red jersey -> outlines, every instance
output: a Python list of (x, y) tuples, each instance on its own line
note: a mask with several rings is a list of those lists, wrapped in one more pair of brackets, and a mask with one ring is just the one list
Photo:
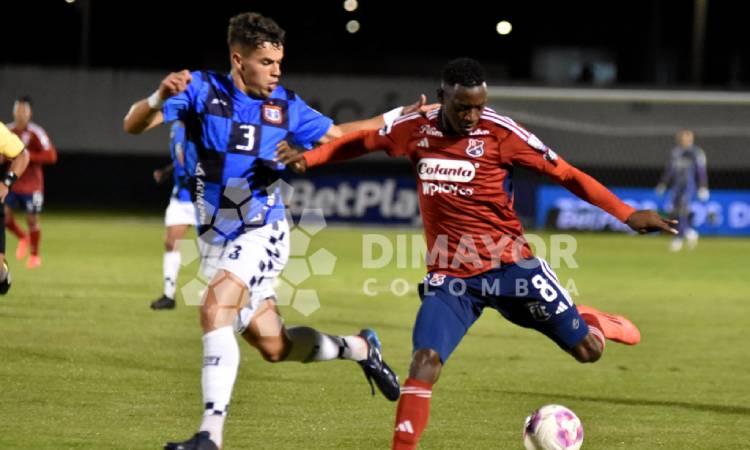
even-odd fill
[(8, 128), (18, 136), (25, 145), (29, 153), (30, 160), (27, 168), (11, 188), (12, 192), (28, 195), (38, 191), (43, 193), (44, 185), (42, 165), (53, 164), (57, 162), (57, 152), (43, 128), (33, 122), (29, 122), (26, 128), (22, 130), (16, 127), (14, 123), (8, 124)]
[(304, 155), (309, 168), (330, 161), (347, 159), (381, 148), (392, 156), (404, 156), (410, 160), (416, 176), (427, 247), (427, 265), (429, 271), (460, 277), (470, 277), (498, 266), (534, 256), (523, 236), (523, 227), (515, 212), (512, 185), (513, 166), (521, 166), (550, 177), (580, 197), (602, 208), (624, 222), (635, 209), (625, 204), (597, 181), (567, 163), (537, 138), (511, 119), (500, 115), (485, 107), (478, 125), (469, 135), (451, 135), (441, 128), (439, 110), (424, 115), (417, 113), (404, 116), (396, 120), (392, 126), (378, 131), (360, 131), (308, 152)]

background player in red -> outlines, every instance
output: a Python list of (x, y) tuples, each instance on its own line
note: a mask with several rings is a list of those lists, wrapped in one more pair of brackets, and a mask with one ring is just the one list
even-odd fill
[[(31, 122), (32, 112), (32, 103), (30, 97), (24, 96), (16, 100), (13, 107), (14, 122), (8, 124), (8, 128), (18, 136), (26, 146), (29, 153), (30, 161), (27, 169), (13, 186), (5, 202), (5, 225), (19, 240), (15, 258), (21, 260), (26, 257), (29, 247), (31, 251), (26, 264), (26, 268), (35, 268), (41, 265), (41, 259), (39, 255), (39, 246), (41, 238), (41, 231), (39, 217), (42, 210), (44, 197), (44, 182), (42, 166), (57, 163), (57, 152), (44, 129), (36, 123)], [(12, 211), (13, 207), (25, 210), (28, 229), (28, 234), (15, 221)]]
[(425, 115), (417, 113), (402, 117), (379, 131), (359, 131), (300, 155), (286, 145), (279, 145), (277, 158), (299, 172), (328, 162), (350, 159), (381, 148), (392, 156), (405, 156), (412, 163), (416, 175), (428, 252), (427, 257), (428, 274), (419, 290), (422, 301), (413, 331), (413, 360), (399, 403), (392, 449), (415, 449), (421, 433), (427, 425), (432, 387), (438, 380), (442, 367), (467, 331), (486, 307), (493, 308), (514, 323), (543, 333), (581, 362), (594, 362), (602, 356), (606, 338), (633, 346), (640, 341), (640, 332), (628, 319), (603, 313), (590, 307), (576, 306), (546, 261), (535, 257), (523, 237), (523, 229), (514, 209), (512, 178), (513, 166), (520, 166), (545, 174), (583, 199), (603, 209), (639, 232), (660, 230), (675, 234), (674, 221), (666, 221), (653, 211), (635, 211), (595, 180), (566, 162), (536, 137), (509, 118), (501, 116), (486, 106), (487, 92), (483, 71), (478, 62), (462, 57), (445, 66), (438, 95), (442, 107)]

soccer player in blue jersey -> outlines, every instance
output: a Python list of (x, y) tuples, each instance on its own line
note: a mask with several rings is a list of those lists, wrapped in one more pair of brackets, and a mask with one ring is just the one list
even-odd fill
[(162, 169), (155, 170), (153, 176), (156, 183), (163, 183), (171, 174), (174, 185), (171, 195), (169, 204), (165, 212), (165, 218), (166, 234), (164, 243), (165, 247), (165, 252), (163, 256), (163, 295), (151, 303), (151, 308), (156, 310), (167, 309), (172, 309), (176, 306), (175, 297), (177, 278), (181, 263), (181, 256), (177, 246), (178, 241), (184, 237), (189, 227), (196, 225), (196, 211), (190, 195), (189, 186), (189, 177), (185, 169), (186, 159), (186, 151), (190, 151), (191, 161), (195, 158), (194, 144), (185, 139), (185, 127), (183, 121), (177, 120), (172, 123), (170, 130), (170, 155), (173, 162)]
[(198, 232), (204, 244), (201, 256), (215, 259), (209, 265), (217, 269), (204, 296), (200, 310), (203, 339), (202, 387), (205, 410), (199, 432), (186, 442), (166, 444), (165, 449), (221, 449), (223, 426), (239, 363), (239, 350), (233, 327), (269, 361), (320, 361), (344, 358), (358, 361), (370, 382), (374, 382), (387, 398), (395, 401), (400, 395), (398, 379), (382, 359), (378, 339), (372, 330), (363, 330), (355, 336), (331, 336), (308, 327), (284, 327), (274, 300), (273, 282), (286, 264), (289, 251), (289, 231), (281, 192), (275, 183), (284, 167), (274, 161), (276, 147), (283, 139), (307, 148), (316, 142), (326, 142), (353, 130), (379, 128), (402, 113), (424, 108), (425, 96), (413, 105), (365, 120), (339, 125), (308, 106), (298, 95), (280, 85), (281, 65), (284, 54), (284, 31), (271, 19), (255, 13), (242, 13), (230, 19), (228, 34), (231, 71), (228, 75), (186, 70), (167, 75), (152, 96), (134, 103), (123, 122), (125, 131), (137, 134), (167, 121), (182, 120), (186, 126), (187, 139), (196, 144), (197, 163), (192, 173), (194, 186), (191, 193), (198, 213)]
[(697, 244), (698, 234), (696, 230), (692, 228), (690, 223), (691, 203), (696, 196), (702, 203), (709, 199), (709, 194), (705, 152), (699, 147), (694, 144), (694, 133), (689, 130), (681, 130), (675, 135), (676, 145), (671, 151), (671, 156), (661, 179), (655, 190), (660, 196), (669, 190), (673, 216), (679, 221), (678, 232), (670, 244), (670, 250), (676, 252), (681, 250), (685, 241), (690, 249), (694, 248)]

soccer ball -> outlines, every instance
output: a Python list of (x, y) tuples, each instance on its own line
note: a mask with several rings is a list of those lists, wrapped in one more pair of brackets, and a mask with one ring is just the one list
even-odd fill
[(582, 444), (584, 435), (582, 421), (569, 409), (561, 405), (550, 404), (541, 407), (526, 418), (523, 434), (525, 450), (579, 450)]

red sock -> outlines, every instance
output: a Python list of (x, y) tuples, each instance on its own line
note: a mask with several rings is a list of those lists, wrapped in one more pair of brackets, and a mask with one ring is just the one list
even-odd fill
[(20, 240), (28, 238), (26, 234), (19, 226), (12, 215), (7, 215), (5, 221), (5, 228), (9, 230)]
[(606, 342), (605, 336), (603, 332), (600, 324), (598, 319), (594, 315), (588, 314), (581, 314), (581, 316), (587, 324), (590, 332), (594, 335), (600, 343), (602, 351), (604, 350)]
[(30, 246), (31, 250), (30, 251), (32, 255), (38, 255), (39, 251), (39, 246), (41, 231), (40, 229), (35, 229), (37, 230), (30, 231), (29, 236), (30, 234)]
[(393, 439), (392, 450), (415, 450), (422, 432), (427, 425), (429, 417), (429, 408), (432, 389), (432, 385), (412, 378), (408, 378), (405, 383), (401, 391), (401, 396), (398, 404), (396, 420), (396, 427)]

